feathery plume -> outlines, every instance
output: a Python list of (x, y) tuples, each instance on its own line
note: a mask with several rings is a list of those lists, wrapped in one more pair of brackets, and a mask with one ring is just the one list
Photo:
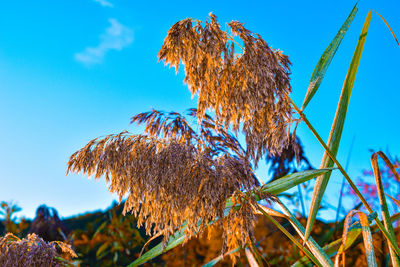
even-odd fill
[[(256, 201), (251, 193), (259, 184), (252, 168), (266, 152), (277, 155), (288, 145), (292, 111), (288, 96), (291, 91), (289, 79), (291, 62), (281, 51), (271, 49), (261, 37), (244, 28), (243, 24), (235, 21), (228, 24), (232, 34), (222, 31), (216, 17), (211, 14), (210, 19), (204, 23), (190, 19), (179, 21), (170, 28), (158, 55), (159, 59), (175, 67), (177, 72), (182, 62), (185, 70), (185, 81), (193, 95), (199, 95), (198, 108), (189, 110), (189, 116), (196, 118), (197, 130), (193, 129), (183, 115), (175, 112), (166, 113), (154, 110), (134, 116), (132, 122), (145, 125), (145, 134), (135, 135), (125, 132), (90, 141), (87, 145), (72, 155), (68, 163), (68, 171), (79, 172), (98, 178), (105, 176), (110, 192), (117, 193), (120, 199), (127, 196), (123, 212), (132, 212), (137, 216), (139, 226), (144, 225), (148, 234), (163, 234), (165, 243), (173, 232), (185, 226), (186, 238), (202, 233), (209, 223), (218, 219), (224, 233), (225, 246), (230, 250), (249, 242), (253, 235)], [(240, 130), (244, 133), (246, 142), (245, 150), (229, 131), (230, 127), (236, 133)], [(209, 109), (214, 112), (214, 119), (205, 113)], [(227, 198), (234, 204), (230, 208), (226, 208)], [(268, 200), (275, 200), (272, 195), (262, 195)], [(238, 36), (243, 46), (236, 42), (233, 35)], [(240, 54), (235, 53), (239, 46)]]
[[(154, 111), (139, 114), (132, 118), (132, 122), (142, 123), (146, 124), (144, 135), (135, 135), (125, 132), (90, 141), (86, 146), (72, 155), (68, 163), (68, 171), (81, 172), (96, 178), (104, 176), (109, 186), (110, 192), (117, 193), (120, 199), (127, 195), (123, 213), (132, 212), (137, 216), (139, 226), (144, 225), (148, 235), (163, 234), (165, 243), (171, 234), (186, 224), (185, 232), (188, 238), (203, 231), (211, 221), (219, 219), (224, 231), (226, 244), (230, 249), (234, 244), (246, 244), (252, 232), (255, 216), (251, 208), (257, 201), (248, 193), (259, 184), (243, 149), (234, 136), (217, 127), (210, 116), (205, 115), (197, 133), (183, 116), (176, 112), (166, 113)], [(236, 207), (226, 210), (226, 201), (230, 197)], [(198, 110), (192, 109), (188, 114), (195, 117)], [(265, 198), (272, 199), (272, 196), (264, 195)]]
[[(231, 125), (235, 132), (241, 128), (246, 138), (247, 156), (254, 160), (256, 166), (259, 159), (267, 152), (277, 156), (288, 143), (288, 138), (289, 127), (292, 122), (292, 109), (288, 98), (291, 88), (289, 76), (290, 72), (290, 62), (287, 56), (280, 51), (271, 49), (261, 36), (253, 33), (245, 28), (241, 22), (233, 21), (228, 24), (232, 33), (238, 36), (243, 44), (242, 48), (227, 31), (222, 31), (215, 15), (210, 14), (210, 21), (203, 22), (186, 19), (178, 22), (171, 27), (158, 54), (159, 59), (179, 70), (180, 61), (184, 65), (186, 82), (193, 95), (199, 95), (198, 106), (198, 115), (199, 121), (203, 118), (207, 109), (214, 110), (216, 122), (223, 125), (227, 128)], [(234, 54), (238, 46), (242, 50), (240, 54)]]

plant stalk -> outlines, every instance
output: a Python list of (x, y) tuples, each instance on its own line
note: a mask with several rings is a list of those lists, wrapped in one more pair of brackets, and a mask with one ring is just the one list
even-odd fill
[[(374, 212), (354, 183), (338, 161), (332, 154), (330, 150), (322, 139), (318, 133), (306, 117), (304, 113), (301, 111), (290, 97), (288, 98), (294, 108), (301, 118), (303, 120), (325, 150), (328, 155), (336, 165), (348, 182), (365, 207), (370, 213)], [(395, 251), (396, 255), (400, 257), (400, 249), (395, 245), (396, 241), (391, 236), (385, 228), (381, 221), (377, 218), (374, 219), (376, 223), (379, 228), (385, 236), (389, 243), (392, 249)]]

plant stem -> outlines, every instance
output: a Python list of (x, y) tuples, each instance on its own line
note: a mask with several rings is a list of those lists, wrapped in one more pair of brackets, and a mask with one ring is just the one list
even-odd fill
[(263, 210), (260, 208), (257, 209), (265, 216), (276, 226), (290, 239), (293, 243), (309, 257), (315, 264), (319, 266), (323, 266), (314, 256), (310, 251), (306, 248), (291, 235), (284, 227), (271, 216)]
[[(318, 133), (308, 120), (305, 115), (297, 106), (290, 97), (287, 97), (296, 111), (320, 143), (323, 147), (328, 155), (336, 165), (348, 182), (365, 207), (370, 213), (374, 212), (354, 183), (338, 161), (332, 154), (330, 150), (322, 139)], [(385, 236), (391, 246), (400, 258), (400, 251), (398, 247), (393, 244), (396, 242), (387, 231), (382, 223), (379, 218), (375, 218), (376, 223), (379, 228)]]

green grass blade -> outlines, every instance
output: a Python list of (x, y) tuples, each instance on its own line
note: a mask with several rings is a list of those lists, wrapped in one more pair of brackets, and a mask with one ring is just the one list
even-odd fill
[(184, 229), (181, 230), (176, 232), (169, 240), (163, 249), (162, 243), (159, 244), (154, 247), (130, 264), (129, 263), (128, 267), (138, 266), (156, 257), (169, 250), (170, 250), (180, 244), (182, 244), (185, 239)]
[(351, 12), (332, 41), (326, 49), (319, 60), (313, 72), (311, 77), (309, 86), (301, 109), (303, 111), (317, 91), (332, 60), (342, 40), (354, 18), (358, 10), (358, 9), (355, 5)]
[[(336, 157), (341, 137), (347, 111), (352, 90), (357, 72), (365, 42), (371, 18), (372, 13), (369, 11), (362, 30), (352, 59), (345, 79), (339, 102), (329, 137), (327, 145), (334, 157)], [(330, 177), (330, 173), (326, 173), (325, 175), (318, 177), (314, 189), (310, 208), (309, 217), (307, 221), (305, 239), (306, 241), (309, 236), (313, 225), (315, 221), (318, 210), (327, 185)], [(325, 152), (321, 164), (321, 168), (326, 168), (333, 167), (334, 163), (325, 150)]]
[[(290, 174), (280, 178), (262, 186), (260, 190), (261, 193), (269, 193), (273, 195), (277, 195), (286, 191), (300, 184), (310, 180), (316, 177), (329, 172), (337, 168), (323, 168), (325, 169), (307, 170)], [(232, 202), (229, 198), (226, 202), (226, 208), (232, 207)], [(262, 199), (255, 193), (254, 195), (257, 201)]]
[[(270, 193), (276, 195), (286, 191), (298, 185), (316, 177), (327, 172), (331, 172), (334, 168), (325, 168), (327, 169), (313, 170), (308, 170), (287, 175), (272, 182), (262, 186), (261, 192), (266, 193)], [(153, 248), (148, 251), (129, 265), (128, 267), (137, 266), (146, 262), (175, 247), (183, 242), (185, 238), (184, 229), (180, 229), (182, 230), (176, 232), (173, 237), (172, 236), (163, 250), (161, 243), (157, 245)], [(226, 208), (228, 209), (232, 207), (232, 203), (229, 198), (226, 204)], [(256, 198), (260, 199), (256, 194)]]
[[(362, 232), (360, 222), (356, 222), (349, 228), (348, 237), (346, 243), (345, 250), (349, 248), (350, 246), (355, 245), (360, 242), (360, 236)], [(342, 244), (342, 238), (334, 241), (327, 245), (323, 248), (326, 253), (331, 257), (335, 256), (339, 249), (340, 253), (343, 249)], [(292, 267), (296, 267), (309, 266), (311, 263), (309, 259), (305, 256), (292, 265)], [(374, 213), (368, 215), (368, 219), (369, 223), (376, 219), (378, 213), (374, 212)], [(400, 219), (400, 213), (396, 213), (395, 215), (391, 216), (391, 221), (394, 222)], [(371, 227), (371, 230), (374, 234), (380, 230), (376, 224)]]
[(298, 185), (307, 181), (323, 174), (329, 173), (336, 168), (329, 167), (331, 168), (326, 168), (313, 170), (309, 170), (293, 173), (273, 181), (267, 184), (263, 185), (261, 191), (270, 193), (274, 195), (277, 195), (286, 191)]
[(376, 182), (377, 190), (382, 212), (382, 217), (384, 224), (385, 228), (389, 234), (390, 238), (394, 241), (393, 244), (396, 248), (392, 248), (389, 244), (389, 249), (391, 261), (393, 266), (400, 266), (400, 258), (396, 255), (395, 250), (399, 250), (399, 248), (396, 241), (396, 237), (390, 217), (390, 215), (383, 187), (382, 180), (379, 168), (378, 159), (378, 155), (385, 161), (388, 166), (397, 177), (398, 179), (398, 175), (394, 167), (390, 161), (383, 152), (380, 151), (375, 153), (371, 157), (371, 161)]
[(305, 241), (304, 236), (304, 234), (305, 230), (303, 226), (290, 211), (281, 201), (276, 202), (280, 207), (285, 215), (286, 215), (288, 220), (301, 238), (302, 238), (305, 244), (311, 252), (316, 258), (323, 266), (333, 266), (333, 264), (329, 257), (325, 252), (318, 244), (318, 243), (314, 241), (312, 237)]
[(222, 260), (224, 257), (237, 252), (241, 250), (243, 248), (241, 247), (237, 247), (237, 248), (230, 251), (226, 253), (224, 254), (226, 255), (220, 255), (207, 263), (201, 266), (204, 267), (211, 267), (213, 266)]
[[(343, 250), (346, 250), (354, 244), (359, 242), (362, 231), (360, 222), (354, 222), (350, 227), (348, 232), (346, 244)], [(323, 249), (328, 256), (331, 257), (335, 256), (338, 251), (341, 252), (343, 251), (342, 238), (341, 238), (334, 241), (323, 247)], [(312, 263), (310, 261), (305, 255), (290, 267), (295, 267), (308, 266)], [(368, 220), (370, 224), (377, 216), (377, 213), (373, 213), (368, 215)], [(379, 228), (375, 225), (371, 228), (376, 231)], [(400, 212), (394, 216), (397, 216), (396, 219), (400, 219)]]
[(283, 233), (292, 241), (292, 243), (296, 245), (300, 250), (306, 254), (308, 258), (314, 262), (317, 266), (324, 266), (308, 249), (300, 244), (294, 236), (289, 233), (283, 226), (270, 215), (268, 213), (264, 212), (264, 210), (259, 208), (259, 211), (266, 217)]

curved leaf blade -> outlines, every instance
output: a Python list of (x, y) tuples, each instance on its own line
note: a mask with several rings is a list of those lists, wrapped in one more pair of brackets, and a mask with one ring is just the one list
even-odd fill
[[(338, 251), (341, 252), (344, 250), (346, 250), (354, 244), (356, 244), (360, 239), (362, 231), (362, 227), (359, 221), (353, 223), (348, 232), (347, 239), (345, 247), (342, 246), (342, 237), (336, 240), (323, 247), (326, 254), (330, 257), (335, 256)], [(290, 267), (311, 266), (311, 261), (306, 257), (308, 256), (304, 256)], [(377, 216), (377, 212), (368, 215), (368, 220), (370, 224)], [(400, 213), (399, 213), (395, 215), (394, 214), (393, 219), (400, 219)], [(373, 232), (379, 230), (375, 224), (372, 228)]]
[(379, 151), (371, 155), (371, 161), (375, 178), (379, 200), (381, 206), (383, 222), (386, 229), (388, 233), (394, 247), (390, 246), (390, 242), (388, 243), (391, 261), (393, 266), (400, 266), (400, 258), (397, 256), (395, 251), (400, 249), (399, 248), (396, 241), (396, 235), (394, 231), (392, 222), (390, 218), (390, 215), (385, 195), (380, 170), (379, 171), (378, 156), (379, 156), (384, 160), (387, 165), (396, 177), (398, 179), (399, 177), (394, 166), (383, 152)]

